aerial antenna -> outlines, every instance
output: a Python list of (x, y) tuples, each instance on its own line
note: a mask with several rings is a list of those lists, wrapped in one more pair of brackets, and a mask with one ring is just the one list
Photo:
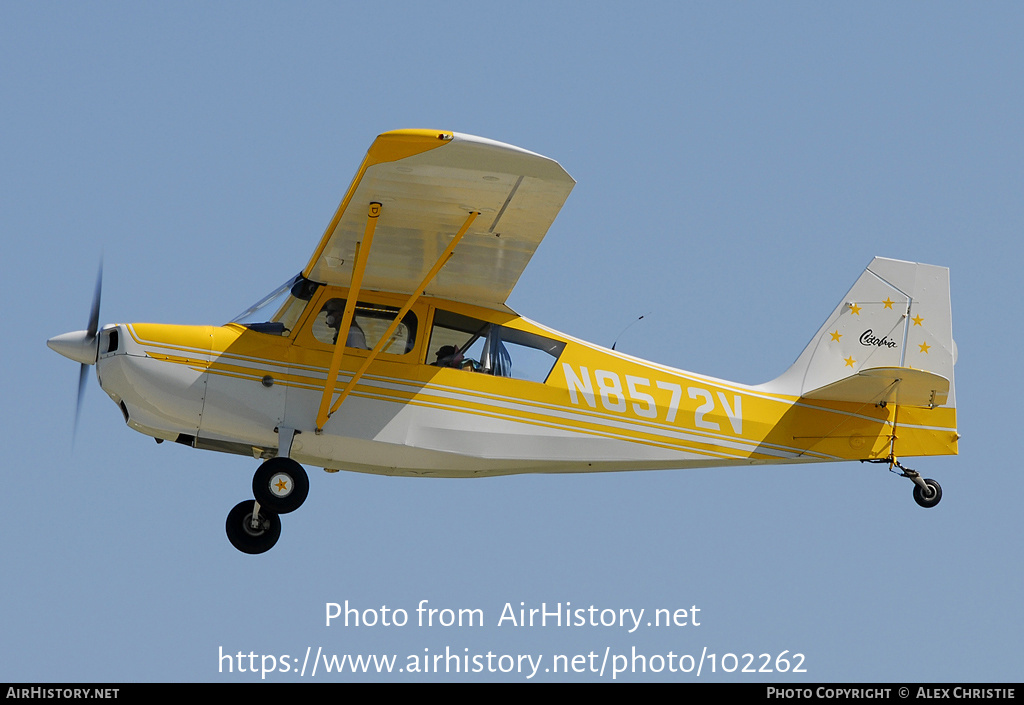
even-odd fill
[(643, 320), (646, 315), (649, 315), (650, 311), (648, 314), (641, 315), (635, 320), (634, 320), (623, 329), (618, 335), (613, 343), (611, 347), (612, 350), (615, 350), (618, 341), (627, 330), (641, 320)]

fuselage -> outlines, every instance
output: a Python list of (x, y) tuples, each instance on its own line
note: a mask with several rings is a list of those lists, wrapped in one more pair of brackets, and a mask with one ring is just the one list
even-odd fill
[[(297, 430), (289, 455), (302, 464), (382, 474), (464, 477), (533, 472), (584, 472), (884, 458), (892, 454), (895, 434), (900, 456), (956, 453), (956, 409), (806, 400), (767, 385), (747, 386), (671, 368), (579, 341), (510, 312), (425, 297), (418, 300), (386, 347), (318, 433), (316, 421), (337, 335), (331, 317), (348, 294), (345, 288), (322, 286), (281, 324), (206, 326), (127, 324), (105, 327), (101, 334), (97, 370), (101, 385), (122, 410), (129, 426), (148, 435), (197, 447), (263, 457), (277, 455), (281, 428)], [(365, 292), (359, 296), (360, 334), (372, 339), (376, 320), (387, 320), (406, 301), (403, 296)], [(349, 334), (336, 385), (340, 391), (368, 356), (370, 344)]]

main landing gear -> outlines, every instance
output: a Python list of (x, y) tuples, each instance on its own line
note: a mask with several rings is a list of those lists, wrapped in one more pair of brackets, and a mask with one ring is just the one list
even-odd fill
[(231, 544), (242, 553), (259, 554), (270, 550), (280, 537), (281, 529), (280, 515), (294, 511), (300, 507), (307, 497), (309, 489), (309, 479), (304, 469), (297, 461), (284, 457), (276, 457), (264, 462), (254, 474), (252, 487), (255, 500), (246, 500), (235, 506), (228, 515), (226, 523), (226, 533)]
[(861, 462), (884, 463), (890, 465), (890, 471), (896, 473), (895, 467), (899, 469), (899, 476), (908, 478), (914, 482), (913, 496), (916, 503), (920, 506), (926, 508), (934, 507), (940, 502), (942, 495), (942, 489), (938, 482), (932, 479), (923, 479), (918, 471), (903, 466), (895, 457), (891, 457), (866, 460)]

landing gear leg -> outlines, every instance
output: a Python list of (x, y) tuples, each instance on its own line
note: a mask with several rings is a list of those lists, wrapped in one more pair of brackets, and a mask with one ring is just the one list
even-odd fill
[(890, 471), (895, 473), (897, 467), (900, 471), (899, 476), (909, 478), (914, 484), (913, 496), (916, 503), (921, 507), (930, 508), (938, 504), (942, 496), (942, 489), (938, 482), (932, 479), (922, 478), (919, 472), (904, 466), (893, 456), (883, 459), (869, 459), (861, 462), (885, 463), (890, 466)]
[(288, 457), (296, 430), (282, 427), (279, 455), (264, 462), (254, 474), (252, 486), (255, 499), (242, 502), (232, 509), (227, 518), (226, 529), (229, 540), (235, 548), (245, 553), (256, 554), (266, 552), (276, 544), (281, 532), (281, 521), (279, 515), (294, 511), (302, 505), (308, 495), (309, 487), (308, 477), (302, 465)]

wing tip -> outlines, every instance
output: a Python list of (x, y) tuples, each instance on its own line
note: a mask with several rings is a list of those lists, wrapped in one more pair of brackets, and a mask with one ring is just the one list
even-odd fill
[(400, 129), (386, 132), (378, 135), (368, 150), (365, 166), (370, 166), (374, 164), (395, 161), (428, 151), (452, 142), (455, 133), (450, 131), (422, 129)]
[(399, 129), (381, 133), (376, 139), (368, 152), (367, 166), (378, 163), (395, 161), (431, 150), (444, 145), (452, 143), (478, 147), (497, 153), (504, 153), (510, 156), (517, 155), (540, 161), (535, 163), (548, 163), (557, 168), (555, 173), (562, 172), (560, 180), (571, 182), (574, 186), (575, 181), (556, 160), (541, 154), (504, 142), (466, 133), (446, 130), (426, 129)]

